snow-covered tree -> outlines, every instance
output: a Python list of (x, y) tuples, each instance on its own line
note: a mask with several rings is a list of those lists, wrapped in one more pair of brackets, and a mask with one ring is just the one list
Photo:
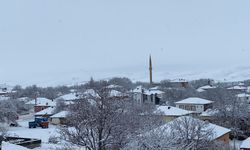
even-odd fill
[(84, 96), (82, 100), (71, 106), (70, 110), (70, 114), (68, 117), (69, 126), (61, 129), (61, 133), (65, 140), (77, 145), (82, 146), (89, 150), (114, 150), (123, 148), (136, 135), (139, 134), (152, 123), (157, 123), (158, 118), (149, 117), (152, 111), (145, 111), (146, 106), (143, 108), (132, 104), (132, 100), (125, 98), (110, 97), (110, 89), (106, 87), (109, 85), (104, 80), (99, 82), (95, 82), (92, 87), (91, 92), (85, 96)]

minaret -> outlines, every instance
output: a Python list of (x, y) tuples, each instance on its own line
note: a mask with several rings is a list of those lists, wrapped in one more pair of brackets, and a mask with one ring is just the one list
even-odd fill
[(152, 78), (152, 63), (151, 56), (150, 54), (149, 61), (149, 65), (150, 79), (150, 85), (154, 84), (153, 83)]

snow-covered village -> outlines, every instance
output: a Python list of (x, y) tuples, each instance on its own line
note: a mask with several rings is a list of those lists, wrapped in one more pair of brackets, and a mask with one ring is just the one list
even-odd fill
[(211, 0), (207, 1), (193, 0), (180, 0), (176, 1), (162, 0), (128, 0), (124, 1), (114, 0), (70, 0), (9, 0), (0, 2), (0, 150), (250, 150), (250, 37), (250, 0), (233, 1), (225, 0)]

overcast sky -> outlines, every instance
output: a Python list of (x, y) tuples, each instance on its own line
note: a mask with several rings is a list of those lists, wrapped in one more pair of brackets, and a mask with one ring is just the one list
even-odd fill
[(0, 82), (14, 82), (22, 83), (27, 80), (32, 80), (33, 77), (45, 78), (71, 72), (86, 71), (86, 74), (95, 76), (96, 72), (105, 70), (109, 72), (122, 70), (126, 72), (136, 71), (138, 69), (147, 69), (149, 53), (153, 58), (154, 68), (169, 70), (199, 70), (228, 67), (238, 65), (250, 65), (249, 57), (250, 55), (250, 0), (233, 1), (229, 0), (156, 0), (87, 0), (7, 0), (5, 1), (0, 1)]

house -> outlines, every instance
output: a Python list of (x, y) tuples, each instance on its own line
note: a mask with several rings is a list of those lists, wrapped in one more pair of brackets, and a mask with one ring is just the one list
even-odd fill
[(8, 94), (13, 92), (13, 87), (9, 86), (5, 84), (1, 84), (0, 87), (0, 95), (8, 95)]
[(44, 117), (48, 118), (54, 114), (55, 108), (56, 107), (49, 107), (45, 109), (36, 113), (35, 112), (35, 117)]
[(170, 82), (173, 87), (177, 87), (180, 88), (178, 87), (187, 88), (189, 83), (188, 82), (187, 80), (183, 79), (173, 79), (175, 80), (171, 80)]
[(240, 145), (240, 150), (250, 150), (250, 137), (248, 138), (242, 142), (241, 147)]
[(199, 117), (201, 120), (212, 122), (216, 117), (216, 116), (219, 112), (219, 110), (215, 109), (207, 109), (207, 110), (201, 113)]
[(171, 121), (176, 118), (178, 117), (191, 115), (194, 113), (191, 111), (189, 111), (175, 107), (171, 106), (158, 106), (156, 109), (156, 111), (154, 113), (163, 117), (165, 118), (163, 119), (167, 121), (167, 122)]
[(50, 117), (52, 125), (53, 124), (58, 125), (62, 125), (67, 123), (66, 118), (68, 114), (68, 111), (62, 111), (58, 113), (53, 115)]
[(198, 113), (201, 113), (205, 111), (210, 108), (210, 110), (213, 106), (213, 101), (208, 100), (196, 97), (192, 97), (176, 102), (175, 103), (177, 108), (186, 109), (184, 110), (194, 111)]
[(239, 92), (243, 92), (247, 91), (247, 87), (245, 87), (244, 83), (238, 83), (240, 84), (227, 88), (227, 89), (232, 91)]
[(245, 93), (241, 93), (241, 94), (236, 95), (237, 99), (243, 102), (247, 102), (250, 103), (250, 95)]
[(204, 85), (206, 86), (199, 87), (197, 90), (197, 92), (203, 92), (213, 89), (217, 88), (217, 87), (210, 85)]
[(157, 105), (160, 104), (161, 100), (163, 97), (164, 92), (163, 92), (159, 90), (157, 89), (159, 88), (154, 88), (146, 89), (141, 87), (143, 86), (138, 86), (137, 88), (132, 91), (133, 95), (133, 97), (134, 101), (135, 101), (140, 104), (145, 103), (149, 103)]
[(37, 98), (32, 100), (26, 103), (26, 105), (30, 105), (34, 107), (34, 111), (37, 112), (41, 111), (49, 107), (53, 107), (56, 106), (56, 103), (52, 100), (45, 98), (39, 97)]

